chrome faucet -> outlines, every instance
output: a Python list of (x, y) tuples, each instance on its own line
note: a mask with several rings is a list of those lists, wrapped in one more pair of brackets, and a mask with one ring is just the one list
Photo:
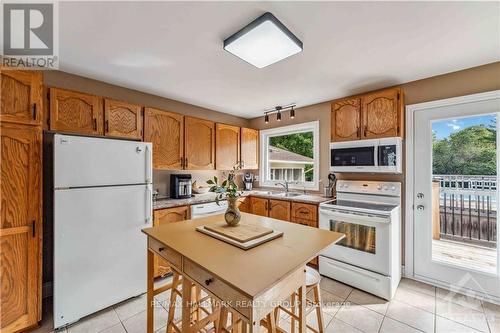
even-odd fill
[(289, 183), (286, 179), (284, 182), (285, 183), (275, 183), (275, 185), (279, 185), (283, 187), (284, 187), (286, 193), (290, 192), (289, 191), (289, 187), (290, 181)]

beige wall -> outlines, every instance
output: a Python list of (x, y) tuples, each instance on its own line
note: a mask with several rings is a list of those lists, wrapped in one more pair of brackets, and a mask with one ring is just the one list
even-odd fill
[[(500, 61), (490, 64), (415, 81), (402, 84), (403, 92), (406, 105), (489, 91), (500, 90)], [(331, 127), (330, 102), (327, 102), (297, 109), (295, 119), (289, 119), (287, 112), (283, 114), (281, 122), (277, 122), (272, 115), (269, 123), (265, 124), (263, 116), (250, 120), (250, 127), (258, 129), (265, 129), (317, 120), (320, 120), (320, 179), (326, 180), (329, 172), (329, 147)], [(404, 187), (405, 175), (362, 174), (350, 173), (337, 174), (340, 179), (361, 180), (395, 181), (402, 182)], [(405, 201), (403, 196), (403, 215), (405, 210)], [(404, 236), (404, 223), (402, 230)]]
[[(211, 120), (217, 122), (225, 123), (244, 127), (248, 127), (249, 123), (248, 119), (242, 118), (189, 104), (134, 90), (92, 79), (59, 71), (46, 71), (44, 74), (44, 85), (51, 87), (57, 87), (101, 96), (119, 100), (144, 106), (148, 106), (169, 111)], [(215, 171), (174, 171), (154, 170), (154, 188), (159, 190), (160, 195), (168, 195), (170, 174), (180, 172), (192, 174), (193, 180), (197, 180), (199, 185), (215, 175), (220, 177), (223, 173)]]

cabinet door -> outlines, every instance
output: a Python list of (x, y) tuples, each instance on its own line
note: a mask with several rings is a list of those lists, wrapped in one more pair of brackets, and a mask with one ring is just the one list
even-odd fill
[[(182, 221), (189, 219), (189, 206), (182, 206), (173, 208), (157, 210), (154, 211), (154, 219), (153, 226), (159, 226), (165, 224)], [(163, 276), (171, 271), (170, 267), (167, 261), (155, 255), (154, 266), (154, 277)]]
[(290, 208), (291, 206), (289, 201), (277, 200), (269, 200), (269, 217), (286, 221), (290, 221)]
[(185, 169), (194, 170), (211, 170), (215, 169), (215, 123), (211, 121), (190, 117), (185, 117)]
[(217, 123), (216, 126), (216, 170), (232, 170), (234, 166), (239, 164), (240, 158), (240, 127), (233, 126)]
[(399, 136), (402, 124), (402, 107), (400, 107), (399, 98), (400, 94), (398, 89), (389, 89), (370, 95), (364, 96), (362, 100), (362, 137), (367, 139)]
[(249, 206), (250, 198), (246, 197), (239, 197), (237, 201), (237, 205), (240, 211), (243, 212), (250, 213), (249, 208)]
[(50, 88), (50, 129), (56, 131), (92, 135), (103, 135), (103, 114), (102, 99), (97, 96), (54, 88)]
[(246, 128), (241, 128), (241, 160), (243, 169), (259, 169), (258, 161), (259, 163), (259, 131), (257, 130)]
[(180, 114), (149, 108), (145, 108), (145, 113), (144, 120), (145, 124), (144, 129), (144, 141), (153, 143), (153, 169), (183, 169), (184, 149), (184, 117)]
[(1, 171), (0, 186), (1, 207), (0, 232), (0, 277), (2, 289), (0, 303), (0, 332), (13, 332), (35, 325), (40, 318), (41, 256), (41, 129), (36, 127), (17, 124), (2, 123), (0, 134), (1, 160), (0, 167)]
[(112, 137), (125, 138), (141, 140), (142, 136), (143, 119), (142, 118), (142, 108), (141, 106), (118, 101), (105, 99), (104, 104), (104, 120), (105, 118), (104, 135)]
[(42, 120), (42, 75), (40, 71), (28, 71), (4, 70), (0, 72), (1, 90), (0, 121), (4, 121), (34, 125), (40, 125)]
[(318, 208), (317, 205), (293, 202), (291, 206), (291, 217), (293, 222), (301, 221), (299, 223), (303, 224), (312, 225), (309, 223), (301, 223), (304, 221), (317, 221), (317, 212)]
[(261, 216), (268, 216), (268, 199), (254, 197), (250, 197), (250, 212), (253, 214)]
[(331, 140), (336, 142), (341, 141), (345, 141), (356, 140), (360, 138), (360, 121), (361, 107), (360, 98), (350, 99), (337, 101), (332, 104), (331, 121)]

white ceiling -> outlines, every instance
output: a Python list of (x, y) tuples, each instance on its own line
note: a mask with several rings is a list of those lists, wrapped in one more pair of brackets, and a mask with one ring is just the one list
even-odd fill
[[(297, 103), (300, 107), (360, 92), (415, 80), (493, 62), (500, 60), (500, 2), (494, 2), (223, 2), (61, 2), (59, 7), (60, 69), (69, 72), (247, 118), (261, 116), (263, 110), (281, 104)], [(222, 45), (223, 40), (266, 11), (270, 11), (290, 29), (304, 44), (304, 52), (262, 69), (257, 69), (223, 50)]]

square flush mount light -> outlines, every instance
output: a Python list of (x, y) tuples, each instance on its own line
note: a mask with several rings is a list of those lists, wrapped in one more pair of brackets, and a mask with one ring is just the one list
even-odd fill
[(303, 43), (270, 12), (267, 12), (259, 17), (236, 33), (224, 40), (224, 50), (225, 50), (258, 68), (262, 68), (298, 53), (302, 51), (303, 47)]

